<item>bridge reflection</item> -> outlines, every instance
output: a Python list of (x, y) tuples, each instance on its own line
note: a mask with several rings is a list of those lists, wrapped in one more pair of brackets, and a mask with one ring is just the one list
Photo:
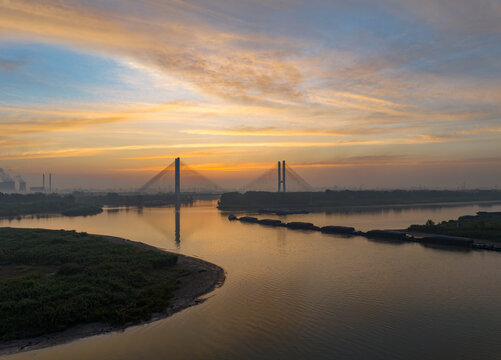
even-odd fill
[[(163, 212), (161, 217), (157, 212), (155, 208), (145, 209), (138, 209), (138, 215), (146, 215), (140, 218), (146, 223), (161, 234), (169, 243), (173, 241), (176, 248), (179, 249), (181, 245), (181, 217), (182, 205), (174, 205), (176, 206), (168, 208), (173, 212), (168, 212), (174, 216), (169, 216), (166, 220), (165, 216), (165, 212)], [(190, 229), (188, 229), (188, 233), (191, 233)]]
[(181, 207), (179, 203), (175, 205), (175, 243), (177, 248), (180, 248), (181, 237), (180, 222), (180, 215), (181, 211), (180, 209)]

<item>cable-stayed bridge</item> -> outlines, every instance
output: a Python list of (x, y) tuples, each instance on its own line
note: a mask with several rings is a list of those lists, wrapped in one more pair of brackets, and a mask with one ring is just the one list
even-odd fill
[[(137, 190), (141, 193), (154, 192), (168, 192), (178, 194), (175, 210), (173, 234), (166, 227), (164, 219), (158, 223), (152, 222), (149, 224), (169, 238), (174, 235), (175, 243), (178, 249), (181, 245), (181, 195), (198, 194), (217, 194), (222, 192), (222, 189), (210, 179), (183, 162), (177, 157), (173, 162), (145, 183), (142, 187)], [(244, 191), (254, 190), (269, 191), (277, 191), (281, 192), (290, 191), (305, 191), (312, 190), (312, 187), (292, 168), (288, 166), (284, 160), (267, 169), (260, 175), (248, 183), (239, 190)]]
[(247, 184), (242, 190), (247, 191), (253, 190), (286, 192), (287, 191), (310, 191), (314, 188), (305, 180), (291, 167), (287, 165), (285, 161), (279, 161), (276, 166), (270, 166), (270, 168)]
[(152, 191), (193, 193), (210, 192), (216, 193), (221, 191), (220, 187), (212, 181), (180, 160), (180, 158), (176, 158), (174, 161), (144, 184), (141, 188), (138, 189), (138, 192), (147, 192)]
[[(177, 157), (173, 162), (149, 180), (141, 187), (137, 191), (141, 193), (154, 192), (193, 193), (220, 193), (224, 190), (214, 182), (182, 161)], [(310, 191), (314, 188), (305, 180), (291, 167), (287, 165), (285, 161), (279, 162), (275, 165), (271, 166), (260, 175), (240, 188), (241, 191), (277, 191), (281, 192), (290, 191)]]

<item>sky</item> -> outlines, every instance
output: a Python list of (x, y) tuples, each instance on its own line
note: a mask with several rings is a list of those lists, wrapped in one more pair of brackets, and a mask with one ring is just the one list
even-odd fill
[(30, 187), (40, 185), (42, 172), (54, 174), (55, 189), (136, 189), (177, 157), (226, 189), (239, 189), (282, 159), (315, 188), (494, 188), (501, 184), (501, 2), (497, 0), (344, 0), (200, 0), (196, 1), (174, 0), (0, 0), (0, 168), (26, 179)]

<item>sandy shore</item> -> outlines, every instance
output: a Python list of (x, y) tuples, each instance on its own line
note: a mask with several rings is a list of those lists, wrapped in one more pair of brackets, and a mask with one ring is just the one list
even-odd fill
[(183, 277), (179, 279), (180, 283), (179, 289), (176, 290), (168, 308), (164, 312), (153, 314), (152, 318), (148, 321), (137, 324), (127, 324), (119, 327), (115, 327), (101, 323), (84, 324), (75, 326), (62, 332), (49, 334), (33, 338), (9, 341), (5, 342), (0, 341), (0, 356), (44, 348), (73, 341), (81, 338), (103, 334), (117, 331), (121, 331), (128, 327), (133, 326), (142, 325), (165, 318), (175, 313), (192, 306), (201, 303), (207, 299), (200, 297), (207, 294), (223, 284), (225, 280), (225, 274), (223, 269), (216, 265), (199, 259), (175, 253), (168, 252), (146, 244), (125, 239), (111, 236), (96, 235), (117, 243), (127, 243), (147, 249), (164, 252), (178, 256), (177, 268), (190, 270), (191, 274)]

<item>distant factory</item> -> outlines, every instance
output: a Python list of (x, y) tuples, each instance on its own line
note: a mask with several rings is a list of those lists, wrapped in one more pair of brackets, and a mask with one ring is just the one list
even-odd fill
[(52, 174), (48, 174), (48, 185), (46, 188), (46, 175), (44, 174), (42, 174), (42, 186), (38, 186), (30, 187), (30, 191), (33, 192), (47, 192), (51, 193), (52, 191)]
[(0, 192), (8, 193), (15, 192), (16, 192), (16, 188), (14, 179), (6, 172), (1, 168), (0, 169)]
[[(27, 183), (19, 175), (11, 176), (7, 172), (0, 168), (0, 193), (27, 193)], [(52, 193), (52, 174), (48, 174), (47, 180), (48, 180), (46, 185), (46, 174), (42, 174), (42, 186), (31, 186), (29, 190), (32, 192), (39, 192), (46, 193), (44, 192)]]
[(0, 192), (10, 193), (11, 192), (16, 192), (15, 181), (11, 180), (2, 180), (0, 183)]

